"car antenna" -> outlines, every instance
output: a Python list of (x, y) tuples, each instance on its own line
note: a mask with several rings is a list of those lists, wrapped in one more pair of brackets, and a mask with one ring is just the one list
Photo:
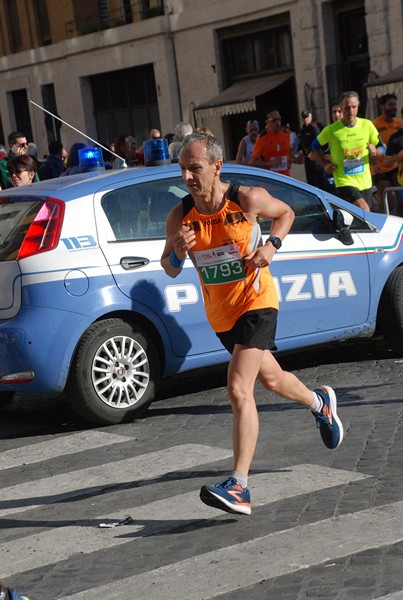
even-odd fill
[(41, 106), (35, 102), (29, 99), (29, 102), (63, 123), (99, 146), (111, 154), (123, 161), (122, 168), (127, 168), (127, 164), (124, 158), (120, 156), (111, 150), (107, 148), (92, 138), (73, 126), (62, 119), (48, 110)]

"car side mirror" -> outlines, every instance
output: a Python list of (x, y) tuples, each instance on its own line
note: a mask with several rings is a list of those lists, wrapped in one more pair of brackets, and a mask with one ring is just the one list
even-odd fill
[(347, 211), (343, 211), (339, 209), (335, 209), (333, 212), (333, 224), (335, 231), (339, 233), (341, 242), (345, 245), (352, 245), (354, 242), (350, 229), (350, 227), (353, 221), (353, 216), (349, 213)]

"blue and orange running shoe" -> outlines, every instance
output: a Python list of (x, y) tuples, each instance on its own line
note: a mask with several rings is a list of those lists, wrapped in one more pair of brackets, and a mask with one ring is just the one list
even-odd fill
[(321, 412), (317, 414), (313, 413), (316, 419), (317, 426), (320, 430), (322, 440), (326, 447), (330, 449), (334, 449), (338, 447), (342, 441), (344, 436), (343, 426), (337, 414), (337, 401), (335, 392), (330, 386), (324, 386), (321, 388), (313, 390), (323, 400), (323, 407)]
[(0, 600), (29, 600), (27, 596), (23, 595), (17, 593), (16, 590), (6, 587), (5, 585), (0, 582)]
[(250, 515), (251, 513), (250, 493), (248, 489), (241, 486), (232, 476), (225, 480), (214, 485), (202, 486), (200, 493), (200, 499), (206, 504), (215, 508), (223, 510), (230, 513)]

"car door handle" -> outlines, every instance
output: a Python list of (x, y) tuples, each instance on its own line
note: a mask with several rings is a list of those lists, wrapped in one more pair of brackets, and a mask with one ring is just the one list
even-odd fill
[(128, 256), (126, 257), (122, 257), (120, 261), (120, 264), (124, 270), (131, 270), (139, 268), (148, 265), (151, 261), (147, 258), (143, 257), (132, 257)]

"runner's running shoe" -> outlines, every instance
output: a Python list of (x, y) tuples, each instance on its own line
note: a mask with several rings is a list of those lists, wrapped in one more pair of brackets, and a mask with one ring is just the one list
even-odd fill
[(334, 449), (339, 446), (343, 439), (344, 435), (343, 426), (337, 414), (337, 401), (335, 392), (331, 387), (327, 386), (314, 390), (314, 392), (319, 395), (323, 402), (323, 407), (321, 412), (317, 414), (313, 413), (316, 419), (317, 426), (320, 430), (322, 440), (326, 447), (330, 449)]
[(206, 504), (215, 508), (223, 510), (230, 513), (251, 515), (250, 493), (248, 489), (241, 486), (233, 477), (229, 478), (214, 485), (202, 486), (200, 493), (200, 499)]
[(0, 600), (29, 600), (27, 596), (18, 594), (15, 589), (12, 589), (7, 587), (3, 584), (0, 581)]

